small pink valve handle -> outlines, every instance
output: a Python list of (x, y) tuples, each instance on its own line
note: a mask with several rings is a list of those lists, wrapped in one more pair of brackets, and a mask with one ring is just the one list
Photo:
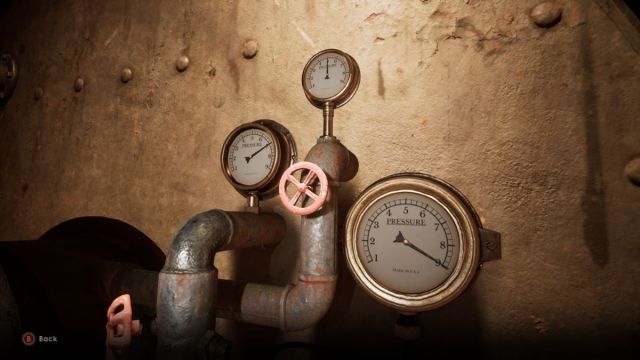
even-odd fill
[[(280, 180), (279, 187), (279, 196), (284, 206), (293, 213), (299, 215), (309, 215), (321, 208), (327, 198), (328, 192), (328, 180), (323, 170), (318, 165), (308, 162), (302, 161), (291, 166), (285, 171)], [(296, 204), (303, 194), (313, 200), (311, 204), (305, 207), (298, 207)], [(296, 188), (296, 194), (290, 199), (286, 192), (287, 184), (292, 183)], [(299, 170), (307, 170), (307, 174), (305, 179), (298, 180), (292, 175)], [(309, 184), (316, 178), (320, 183), (320, 188), (318, 193), (314, 193)]]
[(108, 346), (107, 355), (107, 359), (114, 359), (123, 358), (131, 345), (131, 340), (132, 336), (138, 336), (141, 332), (141, 326), (139, 320), (132, 320), (132, 311), (130, 295), (126, 293), (116, 298), (108, 308), (107, 317), (108, 321), (106, 325), (107, 338), (106, 342)]

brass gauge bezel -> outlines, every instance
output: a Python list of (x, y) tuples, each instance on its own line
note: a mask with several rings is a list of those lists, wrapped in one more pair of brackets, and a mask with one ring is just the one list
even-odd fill
[[(223, 173), (225, 177), (234, 188), (245, 197), (255, 194), (262, 198), (266, 198), (275, 195), (277, 192), (280, 175), (297, 160), (297, 154), (296, 145), (292, 135), (285, 127), (273, 120), (267, 119), (261, 119), (253, 122), (245, 123), (237, 127), (229, 133), (223, 144), (221, 154), (221, 164)], [(274, 165), (264, 179), (258, 183), (251, 185), (242, 184), (236, 181), (233, 176), (229, 159), (229, 153), (233, 142), (240, 133), (252, 129), (257, 129), (265, 132), (274, 145)]]
[[(359, 86), (360, 80), (360, 69), (355, 59), (348, 54), (340, 50), (334, 49), (325, 49), (312, 56), (303, 69), (301, 81), (305, 96), (314, 106), (322, 109), (327, 103), (332, 104), (333, 108), (339, 108), (348, 102), (355, 94)], [(320, 57), (328, 53), (334, 53), (343, 57), (346, 59), (349, 70), (349, 76), (343, 89), (337, 94), (328, 98), (320, 98), (313, 95), (309, 90), (305, 81), (310, 66)]]
[[(467, 199), (459, 191), (449, 184), (429, 175), (414, 173), (402, 173), (380, 179), (363, 191), (349, 211), (346, 220), (346, 233), (345, 250), (348, 267), (361, 287), (369, 294), (384, 304), (399, 311), (414, 313), (433, 309), (443, 306), (458, 297), (467, 287), (475, 276), (480, 260), (480, 222), (477, 214)], [(413, 192), (429, 198), (440, 204), (449, 214), (454, 221), (460, 238), (460, 247), (455, 268), (446, 280), (436, 287), (428, 291), (420, 293), (403, 293), (383, 285), (370, 274), (358, 255), (357, 238), (359, 226), (365, 226), (364, 215), (379, 199), (399, 192)]]

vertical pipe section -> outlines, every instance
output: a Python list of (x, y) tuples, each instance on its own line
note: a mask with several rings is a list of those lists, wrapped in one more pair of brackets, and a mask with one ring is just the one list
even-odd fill
[(337, 196), (335, 196), (337, 190), (337, 186), (330, 186), (330, 197), (319, 211), (303, 218), (301, 222), (301, 233), (302, 235), (300, 247), (300, 263), (299, 274), (303, 276), (324, 276), (336, 274), (336, 258), (337, 220)]
[(158, 342), (156, 359), (199, 359), (206, 358), (204, 344), (200, 344), (208, 330), (213, 330), (215, 322), (215, 303), (217, 272), (214, 267), (210, 270), (188, 273), (182, 273), (170, 271), (161, 271), (158, 278), (159, 284), (157, 304), (157, 336)]

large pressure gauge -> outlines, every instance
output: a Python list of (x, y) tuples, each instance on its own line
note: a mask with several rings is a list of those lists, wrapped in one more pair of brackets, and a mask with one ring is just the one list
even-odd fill
[(224, 175), (236, 190), (245, 195), (253, 193), (262, 197), (272, 195), (276, 193), (280, 176), (286, 168), (296, 161), (296, 147), (293, 138), (287, 129), (273, 120), (259, 120), (253, 122), (240, 125), (229, 134), (224, 143), (221, 156), (221, 161)]
[(332, 108), (337, 108), (343, 105), (351, 99), (355, 93), (359, 85), (360, 79), (360, 70), (355, 60), (348, 54), (336, 49), (326, 49), (314, 55), (307, 63), (302, 74), (302, 85), (307, 98), (315, 107), (322, 108), (327, 104), (331, 104)]
[(430, 176), (410, 173), (394, 175), (380, 180), (369, 187), (361, 194), (349, 211), (346, 222), (346, 251), (348, 265), (359, 284), (371, 295), (388, 306), (407, 313), (414, 313), (439, 307), (459, 296), (472, 280), (480, 261), (480, 238), (481, 226), (477, 214), (463, 195), (449, 184)]

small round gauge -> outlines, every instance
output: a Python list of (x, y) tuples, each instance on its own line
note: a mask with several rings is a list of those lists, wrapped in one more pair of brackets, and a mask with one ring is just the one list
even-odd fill
[(333, 49), (326, 49), (314, 55), (308, 62), (303, 70), (302, 79), (302, 83), (305, 94), (308, 100), (316, 107), (323, 108), (326, 103), (331, 103), (334, 109), (343, 105), (350, 100), (355, 93), (359, 85), (360, 79), (360, 70), (355, 60), (349, 55), (339, 50)]
[(246, 195), (252, 191), (264, 195), (270, 195), (276, 191), (280, 173), (295, 161), (296, 154), (295, 143), (290, 133), (283, 127), (274, 121), (270, 120), (258, 120), (258, 121), (241, 125), (230, 133), (224, 143), (221, 158), (223, 172), (228, 181), (240, 192)]
[(245, 186), (254, 186), (267, 179), (274, 169), (274, 164), (279, 154), (276, 151), (275, 139), (273, 135), (261, 129), (253, 127), (245, 130), (239, 133), (233, 140), (230, 147), (228, 159), (230, 167), (231, 175), (236, 182)]
[(360, 285), (370, 294), (387, 305), (404, 312), (418, 312), (442, 306), (457, 297), (466, 287), (474, 276), (479, 263), (479, 221), (475, 212), (463, 195), (450, 185), (438, 179), (422, 174), (398, 174), (379, 180), (364, 191), (356, 201), (347, 216), (346, 250), (349, 267)]

